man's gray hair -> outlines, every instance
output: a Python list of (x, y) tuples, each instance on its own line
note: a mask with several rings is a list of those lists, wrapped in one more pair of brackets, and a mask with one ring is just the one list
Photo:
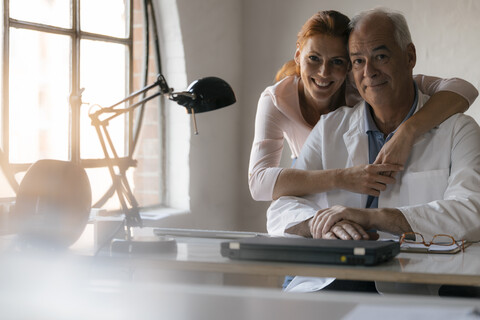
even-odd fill
[(394, 28), (394, 36), (395, 40), (400, 47), (405, 50), (410, 43), (412, 43), (411, 35), (408, 26), (407, 22), (404, 16), (399, 12), (392, 11), (388, 9), (384, 8), (374, 8), (374, 9), (363, 11), (355, 15), (351, 20), (349, 25), (352, 32), (358, 23), (362, 20), (373, 15), (377, 15), (377, 14), (386, 16), (392, 21)]

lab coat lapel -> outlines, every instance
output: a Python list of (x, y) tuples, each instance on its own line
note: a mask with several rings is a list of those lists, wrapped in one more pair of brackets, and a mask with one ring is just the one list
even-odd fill
[(368, 154), (368, 137), (365, 131), (365, 125), (363, 116), (365, 111), (364, 105), (360, 103), (356, 108), (355, 112), (352, 114), (350, 128), (343, 136), (344, 143), (348, 153), (348, 157), (346, 167), (349, 167), (363, 164), (365, 165), (369, 163)]
[[(369, 163), (368, 154), (368, 137), (365, 131), (365, 126), (363, 116), (365, 107), (361, 103), (352, 115), (351, 120), (350, 130), (343, 135), (343, 139), (348, 153), (348, 157), (346, 165), (347, 168), (358, 165), (366, 165)], [(356, 207), (364, 207), (367, 200), (367, 195), (357, 193), (359, 202), (357, 203)]]

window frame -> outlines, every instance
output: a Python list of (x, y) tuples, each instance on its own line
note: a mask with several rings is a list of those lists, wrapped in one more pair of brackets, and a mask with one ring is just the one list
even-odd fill
[[(80, 27), (80, 0), (71, 0), (71, 28), (58, 27), (45, 24), (14, 19), (10, 17), (10, 0), (3, 0), (3, 69), (2, 87), (0, 143), (3, 153), (2, 166), (8, 168), (6, 175), (12, 188), (16, 191), (16, 186), (12, 185), (12, 179), (8, 175), (14, 176), (21, 172), (25, 172), (33, 163), (11, 163), (9, 159), (9, 98), (10, 86), (9, 82), (10, 64), (10, 28), (18, 28), (68, 36), (71, 41), (70, 66), (71, 70), (70, 77), (70, 91), (69, 104), (70, 110), (68, 148), (68, 154), (69, 160), (78, 163), (86, 169), (107, 167), (107, 158), (80, 158), (80, 111), (82, 107), (80, 81), (80, 40), (95, 40), (124, 45), (127, 51), (126, 76), (126, 92), (133, 92), (134, 86), (134, 6), (136, 1), (141, 3), (141, 0), (126, 0), (127, 30), (125, 38), (121, 38), (112, 36), (83, 31)], [(135, 146), (134, 144), (135, 116), (134, 112), (129, 112), (126, 118), (126, 131), (124, 139), (126, 156), (121, 157), (115, 165), (126, 168), (136, 167), (136, 161), (129, 156), (133, 154)], [(159, 192), (159, 204), (152, 207), (162, 207), (165, 199), (165, 188), (164, 181)], [(165, 176), (164, 163), (162, 160), (161, 164), (160, 181)], [(159, 121), (159, 126), (164, 130), (165, 119), (163, 114)], [(112, 197), (111, 190), (106, 190), (102, 198)], [(163, 133), (160, 138), (162, 150), (165, 144)], [(162, 103), (160, 98), (158, 103)]]
[[(128, 50), (128, 60), (126, 68), (128, 93), (132, 91), (133, 62), (133, 0), (126, 0), (128, 16), (128, 32), (126, 38), (121, 38), (105, 35), (82, 31), (80, 28), (80, 0), (71, 0), (71, 15), (72, 27), (69, 29), (38, 23), (14, 19), (10, 17), (10, 13), (9, 6), (10, 0), (4, 0), (4, 21), (3, 64), (4, 68), (3, 73), (2, 129), (1, 144), (4, 152), (8, 160), (9, 150), (9, 50), (9, 42), (10, 28), (16, 28), (63, 35), (70, 37), (72, 46), (70, 59), (71, 75), (71, 85), (70, 106), (71, 110), (69, 140), (69, 160), (76, 162), (81, 162), (85, 168), (97, 167), (105, 165), (105, 159), (80, 159), (80, 110), (81, 104), (80, 95), (80, 42), (82, 39), (91, 40), (96, 40), (125, 45)], [(25, 163), (15, 164), (8, 161), (12, 170), (16, 173), (27, 170), (31, 163)], [(128, 143), (127, 147), (129, 151), (131, 143)]]

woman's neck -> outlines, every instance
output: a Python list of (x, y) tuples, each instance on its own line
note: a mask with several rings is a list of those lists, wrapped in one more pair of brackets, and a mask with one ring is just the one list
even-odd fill
[(319, 119), (321, 115), (326, 114), (337, 109), (338, 107), (346, 105), (345, 98), (345, 84), (332, 96), (328, 100), (322, 101), (315, 101), (310, 96), (310, 100), (305, 94), (304, 87), (301, 80), (298, 87), (300, 108), (304, 119), (311, 127), (315, 126)]

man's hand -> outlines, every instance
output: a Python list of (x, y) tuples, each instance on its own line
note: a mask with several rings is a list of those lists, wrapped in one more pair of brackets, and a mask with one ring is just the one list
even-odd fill
[[(309, 220), (308, 224), (312, 238), (322, 238), (326, 237), (328, 232), (333, 232), (334, 235), (339, 234), (343, 238), (345, 236), (360, 240), (361, 239), (369, 239), (369, 237), (365, 230), (371, 229), (370, 210), (366, 209), (351, 208), (340, 206), (333, 206), (333, 207), (321, 210), (319, 210), (311, 220)], [(347, 220), (349, 222), (337, 225), (340, 221)], [(336, 231), (331, 229), (336, 226)]]
[(403, 169), (402, 165), (388, 164), (385, 163), (381, 164), (359, 165), (352, 167), (339, 170), (338, 186), (339, 188), (353, 192), (365, 194), (373, 196), (379, 196), (380, 192), (385, 190), (387, 184), (393, 184), (396, 180), (388, 173), (402, 171)]
[(364, 230), (362, 226), (354, 222), (346, 220), (338, 221), (330, 230), (323, 235), (323, 239), (330, 239), (353, 240), (375, 240), (378, 238), (378, 234), (375, 232), (368, 232)]

